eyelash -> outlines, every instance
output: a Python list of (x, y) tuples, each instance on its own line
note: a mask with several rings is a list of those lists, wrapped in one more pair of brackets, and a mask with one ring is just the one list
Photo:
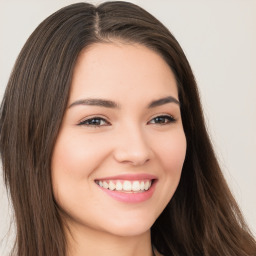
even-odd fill
[[(109, 125), (110, 123), (105, 120), (104, 118), (100, 117), (92, 117), (94, 118), (90, 118), (82, 121), (77, 125), (81, 125), (82, 127), (82, 125), (87, 126), (97, 127)], [(97, 121), (95, 120), (102, 122), (100, 121), (104, 121), (105, 124), (104, 125), (89, 123), (95, 121)]]
[[(110, 123), (103, 118), (101, 117), (96, 117), (98, 116), (81, 121), (78, 125), (81, 126), (99, 127), (104, 126), (110, 125)], [(155, 121), (160, 118), (165, 119), (164, 122), (155, 123), (157, 122), (155, 122), (151, 124), (162, 125), (166, 125), (172, 123), (173, 123), (177, 120), (172, 116), (168, 115), (159, 115), (150, 120), (148, 123), (151, 123), (153, 119)], [(104, 124), (100, 124), (103, 120)], [(95, 120), (98, 123), (96, 124), (95, 124)], [(93, 121), (94, 123), (92, 123)]]
[(167, 119), (167, 122), (154, 123), (154, 124), (165, 125), (170, 124), (168, 123), (173, 123), (177, 120), (172, 116), (168, 115), (159, 115), (161, 116), (157, 116), (152, 119), (151, 119), (149, 123), (153, 120), (155, 120), (161, 118), (165, 119), (165, 122)]

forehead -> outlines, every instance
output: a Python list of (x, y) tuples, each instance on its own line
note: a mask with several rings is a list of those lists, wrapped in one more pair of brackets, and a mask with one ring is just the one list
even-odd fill
[(173, 73), (168, 65), (160, 55), (154, 51), (140, 44), (132, 44), (116, 42), (114, 43), (100, 43), (94, 44), (82, 51), (79, 56), (74, 70), (71, 88), (70, 100), (76, 100), (80, 97), (107, 97), (109, 98), (117, 96), (121, 98), (130, 96), (134, 97), (139, 96), (158, 98), (170, 94), (177, 97), (178, 94), (176, 81)]

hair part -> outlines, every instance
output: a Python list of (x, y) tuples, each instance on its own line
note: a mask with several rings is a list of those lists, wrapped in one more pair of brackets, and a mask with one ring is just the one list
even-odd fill
[(95, 43), (110, 43), (116, 40), (127, 43), (139, 43), (160, 54), (168, 64), (173, 72), (177, 81), (183, 126), (187, 140), (187, 151), (179, 186), (170, 202), (154, 224), (151, 231), (152, 241), (157, 250), (165, 255), (238, 255), (245, 256), (252, 255), (256, 250), (255, 242), (246, 225), (236, 203), (227, 186), (213, 151), (205, 126), (196, 83), (189, 64), (180, 46), (172, 34), (158, 20), (141, 8), (133, 4), (121, 2), (107, 2), (96, 6), (85, 3), (74, 4), (61, 9), (44, 20), (30, 36), (19, 55), (9, 80), (1, 107), (0, 126), (0, 150), (3, 166), (5, 182), (11, 196), (15, 214), (17, 230), (16, 253), (20, 256), (66, 255), (66, 240), (61, 212), (53, 197), (51, 178), (51, 156), (67, 105), (74, 66), (81, 51)]

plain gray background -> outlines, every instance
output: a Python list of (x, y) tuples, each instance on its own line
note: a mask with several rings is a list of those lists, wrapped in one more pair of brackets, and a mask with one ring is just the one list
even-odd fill
[[(256, 116), (256, 0), (250, 0), (151, 0), (131, 1), (138, 4), (153, 14), (168, 27), (180, 43), (188, 58), (197, 79), (209, 132), (225, 176), (239, 204), (252, 231), (256, 234)], [(2, 97), (10, 73), (18, 54), (28, 37), (40, 22), (53, 12), (65, 5), (82, 1), (62, 0), (0, 0), (0, 97)], [(0, 255), (5, 256), (13, 241), (14, 232), (7, 233), (11, 219), (11, 210), (9, 206), (4, 186), (1, 179), (0, 184)], [(103, 1), (88, 1), (92, 3), (99, 3)]]

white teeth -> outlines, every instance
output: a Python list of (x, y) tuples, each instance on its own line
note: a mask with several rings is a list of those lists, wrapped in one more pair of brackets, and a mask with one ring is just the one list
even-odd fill
[(105, 180), (103, 183), (103, 188), (108, 189), (108, 184)]
[(132, 191), (135, 191), (136, 192), (140, 190), (140, 185), (139, 181), (134, 181), (132, 184)]
[(96, 181), (96, 182), (99, 186), (113, 191), (113, 190), (127, 192), (142, 192), (148, 190), (151, 186), (151, 180), (141, 181), (130, 181), (126, 180), (122, 182), (123, 181), (107, 180), (105, 181)]
[(122, 184), (119, 180), (116, 184), (116, 187), (115, 187), (117, 191), (121, 191), (123, 188)]
[(150, 185), (151, 185), (149, 181), (146, 181), (145, 186), (144, 184), (144, 189), (147, 190), (149, 189)]
[(132, 185), (130, 181), (124, 181), (123, 186), (123, 190), (126, 191), (131, 191)]
[(115, 189), (115, 185), (111, 180), (109, 183), (109, 188), (110, 190), (114, 190)]

